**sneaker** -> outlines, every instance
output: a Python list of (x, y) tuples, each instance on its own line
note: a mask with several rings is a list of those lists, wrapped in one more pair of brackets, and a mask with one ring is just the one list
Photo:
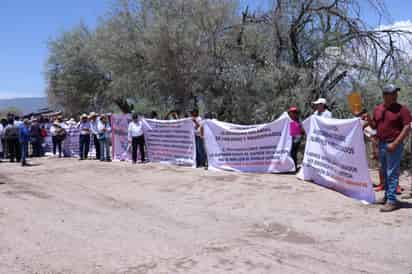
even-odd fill
[(383, 198), (380, 198), (375, 201), (375, 204), (383, 205), (386, 204), (387, 200), (384, 196)]
[(377, 192), (383, 191), (385, 189), (384, 184), (379, 184), (378, 186), (373, 189)]
[(398, 195), (402, 194), (402, 190), (400, 186), (398, 185), (396, 192), (397, 196)]
[(389, 212), (399, 209), (399, 204), (397, 203), (393, 203), (387, 202), (380, 210), (380, 212)]

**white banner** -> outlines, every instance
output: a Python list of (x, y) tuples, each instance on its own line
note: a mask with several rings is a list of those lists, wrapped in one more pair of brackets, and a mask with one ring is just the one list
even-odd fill
[(148, 159), (153, 162), (158, 162), (191, 166), (195, 167), (196, 163), (195, 159), (196, 159), (194, 128), (193, 123), (191, 119), (171, 120), (164, 120), (144, 119), (143, 122), (144, 136), (147, 149)]
[(205, 120), (204, 127), (205, 144), (207, 152), (209, 169), (214, 170), (225, 170), (247, 172), (272, 173), (289, 172), (295, 170), (294, 162), (290, 156), (290, 152), (292, 143), (292, 139), (289, 133), (289, 127), (290, 119), (286, 113), (277, 120), (266, 124), (245, 126), (222, 122), (215, 120)]
[(300, 179), (313, 181), (318, 184), (337, 191), (353, 198), (371, 203), (373, 203), (375, 199), (373, 188), (368, 169), (363, 132), (360, 119), (328, 119), (313, 115), (303, 122), (303, 126), (307, 134), (307, 140), (302, 168), (298, 176)]
[(64, 157), (79, 157), (80, 153), (80, 145), (79, 143), (80, 129), (75, 127), (71, 127), (65, 130), (67, 134), (65, 139), (63, 142), (63, 151)]
[(131, 145), (128, 139), (128, 126), (131, 119), (131, 115), (127, 114), (113, 114), (111, 117), (112, 139), (112, 159), (114, 160), (127, 161), (132, 159), (131, 150)]

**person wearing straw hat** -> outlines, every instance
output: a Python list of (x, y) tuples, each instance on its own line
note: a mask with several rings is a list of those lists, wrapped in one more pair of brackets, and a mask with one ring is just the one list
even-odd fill
[(332, 113), (328, 110), (326, 106), (327, 104), (327, 100), (324, 98), (320, 98), (315, 101), (312, 102), (316, 109), (316, 110), (314, 113), (314, 115), (319, 116), (326, 118), (332, 118)]
[(101, 156), (100, 151), (100, 145), (98, 135), (99, 137), (98, 126), (99, 123), (98, 114), (94, 112), (92, 112), (89, 114), (90, 128), (91, 132), (94, 146), (95, 147), (96, 155), (96, 160), (100, 160)]
[(90, 140), (91, 126), (89, 120), (88, 122), (88, 117), (86, 114), (82, 114), (80, 118), (80, 121), (77, 126), (80, 130), (79, 141), (79, 150), (80, 156), (79, 160), (84, 160), (88, 158), (89, 148), (90, 144)]
[(111, 134), (111, 129), (107, 116), (104, 114), (102, 114), (99, 121), (98, 126), (98, 135), (100, 146), (100, 160), (109, 162), (111, 161), (110, 152), (110, 146), (109, 141)]
[(403, 143), (410, 133), (411, 127), (411, 113), (407, 107), (402, 105), (397, 102), (398, 94), (400, 88), (390, 83), (383, 88), (383, 103), (374, 108), (373, 119), (367, 114), (363, 115), (371, 127), (377, 130), (377, 134), (379, 153), (379, 159), (383, 172), (385, 184), (385, 193), (383, 198), (376, 201), (375, 203), (385, 205), (379, 210), (382, 212), (389, 212), (399, 208), (399, 204), (396, 197), (396, 193), (399, 182), (400, 168), (400, 164), (402, 157), (403, 147)]
[(55, 120), (50, 130), (52, 135), (53, 149), (53, 154), (56, 155), (56, 147), (58, 150), (58, 157), (61, 158), (63, 152), (62, 148), (62, 144), (65, 138), (67, 133), (66, 130), (66, 126), (63, 120), (63, 116), (59, 116), (58, 115), (57, 120)]

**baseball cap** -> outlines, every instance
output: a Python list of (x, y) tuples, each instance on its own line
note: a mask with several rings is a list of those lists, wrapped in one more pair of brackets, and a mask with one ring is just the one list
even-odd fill
[(318, 98), (320, 99), (316, 99), (318, 100), (311, 102), (316, 105), (319, 104), (325, 104), (326, 105), (327, 104), (327, 100), (324, 98)]
[(400, 88), (393, 84), (389, 84), (383, 87), (383, 93), (390, 94), (394, 93), (401, 90)]

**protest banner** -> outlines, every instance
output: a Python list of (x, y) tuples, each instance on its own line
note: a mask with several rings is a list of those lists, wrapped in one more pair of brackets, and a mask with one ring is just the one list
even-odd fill
[(313, 115), (303, 122), (303, 126), (307, 134), (307, 139), (302, 167), (298, 175), (300, 179), (307, 180), (334, 190), (355, 199), (371, 203), (375, 202), (375, 197), (372, 184), (369, 173), (362, 127), (360, 119), (356, 118), (352, 119), (328, 119)]
[(208, 165), (210, 170), (225, 170), (247, 172), (276, 173), (295, 171), (295, 166), (290, 154), (292, 139), (289, 133), (289, 127), (290, 119), (286, 113), (277, 120), (266, 124), (245, 126), (222, 122), (215, 120), (206, 120), (204, 123), (204, 135), (208, 159)]
[(128, 125), (131, 120), (131, 116), (129, 115), (115, 114), (111, 116), (112, 138), (112, 160), (128, 161), (132, 159), (131, 154), (131, 146), (128, 141)]
[(167, 163), (171, 164), (192, 166), (195, 167), (196, 163), (196, 157), (194, 129), (193, 123), (191, 119), (171, 120), (165, 120), (143, 119), (143, 126), (146, 146), (147, 148), (148, 159), (153, 162)]
[(76, 127), (70, 127), (66, 129), (66, 133), (67, 133), (65, 140), (63, 142), (63, 153), (64, 157), (79, 157), (80, 153), (80, 146), (79, 141), (80, 129)]
[(42, 145), (43, 153), (44, 151), (45, 155), (52, 155), (53, 149), (52, 137), (51, 134), (50, 129), (46, 129), (47, 134), (48, 135), (44, 137)]

